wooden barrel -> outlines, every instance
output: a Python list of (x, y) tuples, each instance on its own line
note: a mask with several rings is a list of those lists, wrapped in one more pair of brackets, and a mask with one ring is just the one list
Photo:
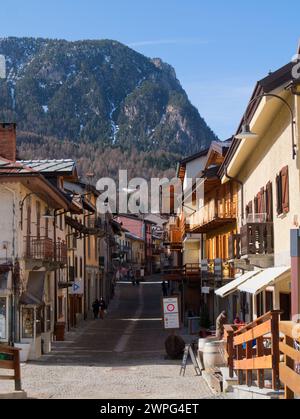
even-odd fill
[(225, 366), (225, 362), (223, 354), (224, 341), (209, 341), (211, 342), (206, 342), (206, 343), (203, 350), (203, 358), (205, 369), (208, 369), (218, 367), (223, 367)]
[(203, 352), (205, 347), (206, 343), (212, 342), (217, 340), (217, 338), (215, 337), (205, 337), (207, 338), (199, 339), (198, 346), (198, 348), (199, 352)]

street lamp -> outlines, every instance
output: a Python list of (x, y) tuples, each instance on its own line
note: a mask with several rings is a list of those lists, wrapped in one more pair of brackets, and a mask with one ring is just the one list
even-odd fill
[[(295, 142), (295, 133), (294, 128), (295, 124), (295, 119), (293, 110), (289, 103), (279, 95), (268, 93), (264, 93), (259, 95), (253, 99), (249, 102), (248, 107), (257, 101), (265, 97), (275, 98), (279, 100), (288, 108), (291, 118), (292, 141), (292, 157), (294, 161), (297, 154), (297, 146)], [(250, 128), (249, 121), (247, 121), (247, 117), (245, 113), (244, 117), (244, 121), (241, 132), (235, 136), (236, 139), (241, 140), (249, 140), (258, 138), (258, 134), (252, 132)]]
[(19, 204), (21, 213), (21, 231), (23, 228), (23, 209), (25, 202), (30, 196), (34, 195), (39, 197), (47, 202), (48, 207), (45, 212), (42, 216), (42, 218), (46, 219), (50, 219), (54, 220), (55, 218), (55, 214), (51, 213), (50, 208), (49, 201), (47, 196), (42, 194), (43, 193), (36, 193), (35, 192), (27, 194)]

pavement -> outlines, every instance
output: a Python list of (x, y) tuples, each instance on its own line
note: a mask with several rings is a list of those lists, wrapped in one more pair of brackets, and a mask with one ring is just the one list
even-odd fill
[[(212, 392), (203, 378), (197, 377), (192, 365), (188, 366), (185, 377), (179, 377), (181, 361), (173, 361), (166, 359), (164, 344), (168, 334), (163, 328), (161, 316), (161, 282), (157, 282), (157, 278), (153, 278), (137, 287), (127, 283), (118, 283), (116, 291), (116, 296), (109, 308), (108, 313), (104, 321), (100, 320), (85, 322), (82, 327), (68, 334), (65, 342), (55, 343), (51, 354), (43, 357), (37, 362), (33, 362), (22, 366), (22, 379), (23, 387), (30, 398), (47, 399), (158, 399), (211, 399), (218, 398)], [(0, 382), (0, 391), (7, 391), (7, 382)]]

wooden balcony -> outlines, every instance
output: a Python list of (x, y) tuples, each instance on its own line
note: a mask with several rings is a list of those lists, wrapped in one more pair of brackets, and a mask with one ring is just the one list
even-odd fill
[(232, 279), (234, 279), (235, 275), (235, 270), (232, 264), (226, 259), (219, 259), (211, 260), (205, 259), (207, 260), (202, 260), (201, 265), (201, 273), (203, 280), (217, 282), (215, 281), (220, 281), (220, 282)]
[(204, 234), (208, 232), (217, 228), (225, 226), (225, 225), (235, 223), (237, 218), (237, 204), (233, 201), (221, 201), (214, 199), (212, 199), (206, 203), (206, 205), (193, 215), (190, 218), (190, 224), (189, 228), (190, 232), (195, 233)]
[(263, 223), (248, 223), (241, 228), (241, 256), (262, 255), (270, 255), (274, 254), (274, 224), (271, 222), (267, 222)]
[(54, 248), (52, 239), (44, 237), (40, 237), (26, 236), (25, 239), (25, 251), (24, 255), (25, 259), (39, 261), (45, 261), (49, 262), (53, 261), (54, 257)]

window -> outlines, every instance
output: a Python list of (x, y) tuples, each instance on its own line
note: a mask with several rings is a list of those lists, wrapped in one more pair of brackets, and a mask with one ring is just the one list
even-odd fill
[(64, 317), (64, 313), (63, 309), (64, 311), (63, 297), (59, 296), (61, 297), (58, 297), (58, 318), (60, 319)]
[(37, 238), (40, 238), (41, 234), (41, 205), (39, 201), (37, 201), (36, 204), (36, 219), (37, 231), (36, 229), (37, 234)]
[(78, 278), (78, 258), (76, 255), (75, 260), (74, 264), (75, 262), (75, 278)]
[(8, 339), (7, 326), (7, 299), (4, 297), (0, 297), (0, 341), (6, 340)]
[(289, 199), (289, 170), (288, 166), (284, 168), (283, 168), (279, 174), (276, 178), (277, 200), (277, 215), (287, 214), (290, 210)]
[(80, 258), (80, 278), (84, 277), (83, 276), (83, 261), (81, 256)]

